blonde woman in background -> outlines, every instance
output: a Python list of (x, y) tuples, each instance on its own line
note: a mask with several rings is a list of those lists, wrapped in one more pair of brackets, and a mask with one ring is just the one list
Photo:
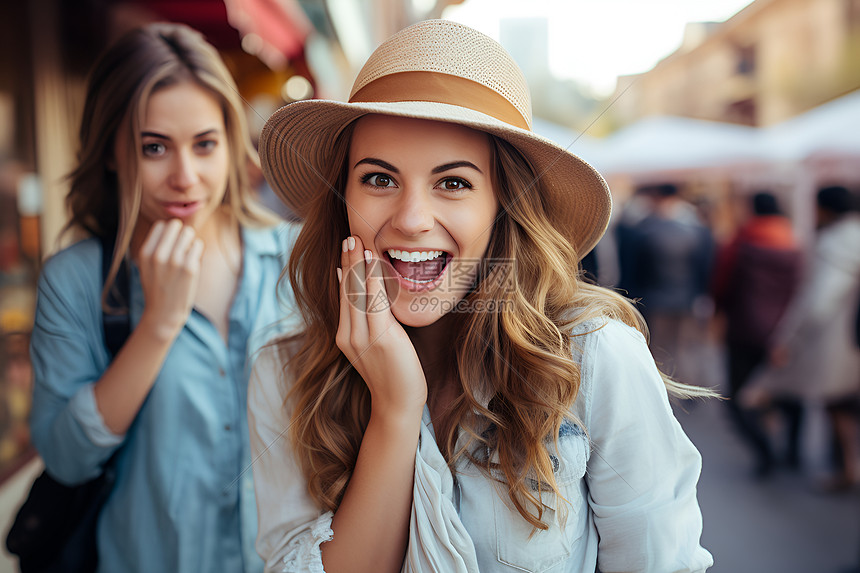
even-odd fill
[[(52, 477), (71, 486), (94, 478), (115, 452), (116, 484), (99, 517), (97, 536), (100, 572), (260, 572), (263, 566), (252, 545), (257, 531), (252, 479), (242, 472), (250, 461), (246, 416), (248, 355), (258, 346), (252, 334), (284, 316), (276, 295), (276, 286), (291, 232), (254, 201), (246, 167), (257, 160), (249, 138), (236, 85), (215, 49), (198, 33), (182, 25), (154, 24), (127, 33), (100, 57), (91, 72), (80, 134), (79, 162), (71, 177), (69, 228), (92, 236), (56, 254), (46, 264), (40, 278), (32, 350), (35, 386), (31, 423), (32, 439)], [(111, 363), (101, 325), (106, 298), (125, 260), (129, 265), (131, 334)], [(115, 245), (108, 282), (102, 285), (102, 237)]]

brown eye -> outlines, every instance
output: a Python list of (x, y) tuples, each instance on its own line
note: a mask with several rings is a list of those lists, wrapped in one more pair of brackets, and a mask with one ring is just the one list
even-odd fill
[(460, 178), (447, 178), (442, 181), (441, 184), (442, 189), (449, 191), (459, 191), (469, 189), (472, 187), (468, 182)]
[(393, 180), (390, 176), (380, 173), (373, 173), (375, 174), (370, 174), (363, 177), (362, 181), (371, 185), (375, 187), (380, 187), (382, 188), (395, 186)]

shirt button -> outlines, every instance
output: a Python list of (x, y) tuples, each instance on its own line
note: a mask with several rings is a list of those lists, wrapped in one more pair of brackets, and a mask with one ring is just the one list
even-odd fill
[(222, 377), (224, 377), (226, 374), (225, 370), (223, 368), (219, 368), (219, 375)]
[(230, 424), (226, 424), (224, 427), (225, 431), (230, 431), (232, 428)]

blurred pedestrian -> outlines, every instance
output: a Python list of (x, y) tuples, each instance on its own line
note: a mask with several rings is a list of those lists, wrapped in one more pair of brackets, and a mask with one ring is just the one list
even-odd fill
[[(790, 220), (782, 214), (775, 196), (767, 191), (752, 195), (750, 202), (752, 214), (729, 242), (718, 253), (713, 279), (714, 297), (717, 309), (725, 318), (725, 344), (727, 353), (728, 407), (735, 425), (755, 455), (755, 473), (760, 476), (770, 474), (775, 460), (769, 437), (761, 426), (759, 411), (744, 409), (737, 398), (753, 372), (767, 361), (772, 334), (796, 290), (802, 267), (802, 251), (794, 235)], [(787, 463), (797, 467), (801, 404), (798, 400), (786, 397), (780, 404), (790, 427)]]
[(833, 186), (820, 189), (816, 197), (817, 237), (804, 278), (775, 333), (770, 358), (773, 368), (760, 377), (746, 396), (749, 403), (761, 403), (765, 397), (786, 396), (800, 398), (824, 405), (831, 423), (839, 456), (833, 476), (825, 484), (826, 489), (838, 490), (853, 487), (860, 477), (860, 464), (858, 460), (858, 413), (860, 409), (860, 351), (854, 341), (855, 310), (860, 290), (860, 215), (855, 210), (855, 199), (845, 187)]
[[(259, 345), (254, 333), (284, 316), (275, 293), (291, 231), (253, 200), (246, 165), (258, 161), (250, 141), (236, 84), (213, 46), (194, 30), (182, 25), (152, 24), (127, 33), (100, 57), (91, 70), (80, 133), (79, 163), (73, 173), (67, 203), (72, 216), (67, 229), (91, 235), (47, 260), (40, 278), (32, 346), (35, 386), (31, 423), (33, 443), (43, 459), (48, 473), (60, 482), (71, 486), (95, 478), (114, 454), (115, 486), (97, 521), (99, 572), (254, 572), (264, 567), (253, 546), (257, 526), (251, 474), (243, 471), (250, 462), (246, 411), (247, 357)], [(129, 265), (130, 300), (124, 301), (134, 328), (112, 363), (102, 333), (103, 306), (124, 261)], [(107, 284), (102, 285), (102, 241), (115, 245)]]
[(618, 287), (630, 298), (638, 301), (651, 335), (650, 346), (657, 361), (667, 373), (684, 382), (697, 383), (696, 354), (699, 350), (696, 345), (704, 336), (700, 318), (708, 316), (710, 303), (708, 286), (714, 251), (714, 241), (709, 228), (702, 222), (693, 205), (680, 197), (678, 185), (667, 183), (646, 186), (638, 191), (635, 213), (623, 215), (617, 229), (620, 275)]

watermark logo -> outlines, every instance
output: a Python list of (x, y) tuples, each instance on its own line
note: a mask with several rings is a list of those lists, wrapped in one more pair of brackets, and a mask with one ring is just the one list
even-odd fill
[[(369, 264), (361, 262), (348, 268), (344, 276), (347, 300), (352, 306), (364, 312), (373, 313), (382, 312), (389, 309), (392, 301), (396, 301), (402, 289), (393, 268), (387, 260), (375, 259)], [(381, 274), (384, 290), (373, 294), (367, 293), (366, 277)]]
[(412, 300), (409, 304), (409, 309), (414, 312), (423, 312), (427, 311), (441, 314), (458, 313), (462, 314), (483, 313), (499, 313), (508, 310), (513, 310), (513, 301), (492, 299), (484, 300), (469, 300), (464, 298), (454, 301), (434, 296), (420, 296)]
[[(441, 280), (431, 290), (424, 292), (412, 292), (402, 288), (397, 272), (387, 259), (374, 259), (369, 265), (361, 262), (347, 269), (344, 276), (347, 301), (362, 312), (374, 313), (388, 311), (393, 303), (403, 296), (411, 297), (408, 308), (414, 312), (428, 311), (443, 314), (451, 312), (466, 313), (489, 312), (503, 312), (511, 303), (508, 296), (516, 287), (516, 261), (512, 259), (485, 259), (458, 259), (448, 265)], [(367, 293), (366, 276), (383, 276), (384, 292)], [(466, 295), (480, 285), (498, 298), (479, 300), (466, 300)], [(450, 297), (450, 293), (461, 293), (461, 298), (453, 301)]]

